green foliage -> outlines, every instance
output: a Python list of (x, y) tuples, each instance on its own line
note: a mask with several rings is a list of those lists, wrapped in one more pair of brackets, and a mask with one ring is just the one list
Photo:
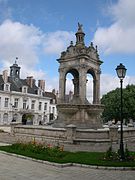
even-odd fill
[(119, 156), (119, 152), (114, 152), (112, 149), (112, 147), (110, 147), (105, 154), (104, 159), (105, 160), (111, 160), (115, 161), (120, 159)]
[[(104, 122), (115, 119), (116, 123), (120, 118), (120, 89), (118, 88), (112, 91), (111, 91), (105, 95), (104, 94), (101, 100), (101, 103), (105, 105), (105, 107), (102, 116)], [(123, 90), (123, 117), (128, 123), (129, 119), (135, 119), (135, 85), (129, 85), (124, 89)]]
[[(115, 162), (121, 161), (120, 150), (119, 148), (117, 152), (116, 150), (116, 152), (112, 150), (112, 147), (110, 147), (105, 154), (104, 159), (105, 160), (109, 161), (107, 160), (112, 161), (117, 161)], [(125, 162), (132, 161), (130, 162), (135, 162), (135, 154), (129, 151), (127, 147), (127, 145), (124, 152), (125, 158), (124, 162), (125, 160)]]
[(25, 155), (25, 153), (32, 154), (43, 154), (45, 156), (59, 158), (63, 156), (64, 154), (62, 149), (60, 148), (62, 147), (57, 146), (53, 146), (53, 147), (49, 145), (38, 144), (34, 142), (35, 143), (33, 143), (29, 142), (31, 143), (26, 144), (28, 143), (24, 144), (25, 143), (19, 143), (13, 144), (11, 145), (11, 149), (16, 151), (17, 150), (19, 152), (23, 152)]
[[(0, 146), (0, 150), (6, 151), (6, 152), (19, 154), (37, 159), (46, 160), (51, 162), (64, 163), (76, 163), (92, 165), (105, 166), (125, 167), (135, 167), (135, 158), (134, 161), (123, 161), (125, 162), (118, 161), (117, 162), (116, 157), (118, 157), (118, 154), (113, 152), (111, 147), (106, 153), (100, 152), (69, 152), (63, 151), (63, 145), (61, 148), (58, 144), (58, 146), (53, 146), (49, 144), (47, 145), (38, 144), (34, 142), (34, 143), (25, 144), (19, 143), (8, 146)], [(135, 152), (132, 152), (132, 157), (135, 157)], [(128, 153), (131, 155), (131, 152)], [(115, 154), (115, 159), (114, 157)], [(112, 159), (113, 156), (113, 161)]]

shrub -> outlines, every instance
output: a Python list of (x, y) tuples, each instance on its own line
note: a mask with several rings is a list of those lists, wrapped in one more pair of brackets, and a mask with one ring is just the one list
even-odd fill
[(63, 150), (63, 146), (53, 146), (50, 144), (48, 144), (44, 145), (39, 143), (33, 142), (35, 143), (31, 142), (29, 143), (17, 143), (12, 145), (11, 148), (19, 151), (32, 153), (37, 154), (44, 154), (45, 156), (59, 158), (64, 156)]
[[(104, 159), (104, 160), (121, 161), (120, 150), (119, 148), (117, 152), (114, 152), (112, 149), (112, 145), (107, 151), (105, 154)], [(135, 155), (130, 152), (127, 147), (127, 144), (124, 152), (125, 157), (125, 161), (135, 161)]]

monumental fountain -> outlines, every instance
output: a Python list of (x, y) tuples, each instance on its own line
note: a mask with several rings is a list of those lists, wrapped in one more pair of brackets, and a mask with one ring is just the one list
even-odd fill
[[(25, 141), (23, 142), (34, 141), (32, 140), (42, 143), (56, 144), (58, 143), (64, 145), (66, 150), (75, 151), (105, 151), (111, 146), (118, 149), (119, 146), (120, 132), (117, 126), (111, 126), (105, 130), (102, 126), (101, 116), (104, 106), (100, 104), (100, 77), (101, 71), (100, 66), (102, 62), (99, 57), (97, 47), (94, 47), (92, 42), (87, 48), (84, 41), (85, 33), (83, 32), (82, 25), (78, 23), (78, 29), (76, 33), (76, 41), (75, 46), (72, 41), (66, 51), (62, 52), (60, 57), (58, 61), (60, 65), (59, 68), (59, 96), (57, 106), (58, 113), (58, 117), (52, 126), (39, 126), (17, 125), (17, 123), (11, 123), (12, 134), (14, 141)], [(135, 127), (130, 127), (124, 130), (124, 141), (128, 146), (130, 150), (135, 150), (135, 146), (132, 145), (135, 144)], [(66, 88), (66, 77), (68, 73), (72, 74), (73, 78), (73, 82), (74, 88), (73, 97), (67, 101)], [(86, 94), (87, 78), (87, 74), (91, 74), (93, 78), (93, 101), (91, 104), (88, 100)]]
[[(58, 114), (58, 118), (55, 123), (54, 127), (64, 127), (70, 124), (74, 124), (77, 128), (91, 128), (95, 129), (103, 127), (102, 126), (101, 122), (101, 118), (100, 116), (103, 110), (103, 106), (100, 103), (100, 75), (101, 73), (100, 66), (102, 62), (99, 57), (97, 50), (97, 46), (95, 49), (92, 42), (89, 47), (86, 46), (84, 40), (85, 33), (83, 31), (82, 27), (83, 26), (78, 23), (78, 30), (75, 35), (76, 35), (76, 42), (74, 46), (72, 40), (71, 43), (67, 50), (61, 53), (61, 57), (58, 61), (60, 65), (59, 70), (59, 97), (57, 107)], [(74, 87), (73, 98), (69, 101), (67, 102), (65, 88), (66, 90), (66, 74), (71, 73), (73, 77), (73, 83)], [(90, 104), (87, 98), (86, 97), (87, 74), (91, 74), (93, 78), (93, 102), (94, 103)]]

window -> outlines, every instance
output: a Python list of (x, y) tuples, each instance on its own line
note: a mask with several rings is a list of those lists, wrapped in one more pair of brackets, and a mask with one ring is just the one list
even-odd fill
[(53, 104), (53, 99), (51, 99), (50, 102), (50, 104)]
[(24, 93), (27, 93), (27, 89), (28, 88), (24, 87)]
[(41, 110), (42, 106), (42, 102), (39, 102), (39, 110)]
[(18, 69), (17, 71), (16, 69), (16, 75), (20, 74), (19, 73)]
[(26, 109), (27, 104), (27, 100), (24, 99), (23, 102), (23, 109)]
[(53, 113), (50, 113), (49, 118), (49, 120), (53, 120), (54, 118), (54, 117)]
[(27, 93), (27, 86), (23, 86), (22, 88), (22, 92), (25, 93)]
[(9, 99), (10, 98), (5, 98), (5, 105), (3, 106), (8, 107)]
[(14, 103), (14, 107), (17, 108), (18, 108), (18, 103), (19, 99), (17, 98), (15, 98)]
[(4, 113), (3, 118), (3, 122), (4, 124), (8, 124), (8, 114), (6, 113)]
[(4, 84), (3, 88), (4, 86), (4, 91), (10, 91), (10, 84), (6, 83), (7, 84)]
[(44, 106), (44, 110), (47, 110), (47, 103), (45, 103)]
[(10, 85), (6, 84), (5, 89), (7, 91), (9, 91), (9, 86)]
[(32, 100), (31, 107), (31, 109), (35, 109), (35, 100)]
[(38, 91), (38, 95), (42, 96), (42, 90), (40, 88)]
[(51, 113), (51, 107), (49, 107), (49, 113)]
[(53, 114), (55, 114), (55, 107), (52, 108)]

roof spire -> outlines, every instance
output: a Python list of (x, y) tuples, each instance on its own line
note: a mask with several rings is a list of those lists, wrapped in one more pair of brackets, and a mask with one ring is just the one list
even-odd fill
[(18, 57), (16, 57), (15, 64), (17, 64)]
[(82, 27), (83, 25), (78, 22), (78, 30), (76, 34), (76, 45), (84, 45), (84, 39), (85, 33), (83, 31)]
[(78, 22), (78, 31), (79, 31), (83, 32), (82, 27), (83, 25)]

